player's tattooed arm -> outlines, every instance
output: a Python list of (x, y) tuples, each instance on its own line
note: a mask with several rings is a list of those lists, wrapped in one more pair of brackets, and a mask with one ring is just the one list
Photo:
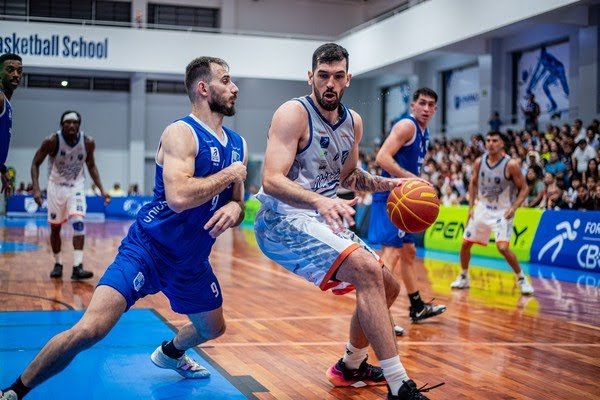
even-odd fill
[(371, 192), (378, 192), (391, 191), (394, 187), (398, 185), (398, 179), (388, 178), (370, 174), (370, 173), (360, 168), (356, 168), (350, 172), (346, 178), (341, 181), (342, 187), (356, 191)]

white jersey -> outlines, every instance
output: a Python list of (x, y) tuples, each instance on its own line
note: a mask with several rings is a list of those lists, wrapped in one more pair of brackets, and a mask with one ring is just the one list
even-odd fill
[(478, 183), (478, 198), (480, 203), (489, 209), (504, 210), (510, 208), (516, 198), (517, 189), (512, 180), (508, 179), (506, 175), (507, 165), (511, 158), (507, 155), (503, 156), (494, 166), (490, 166), (488, 162), (488, 152), (482, 156), (479, 170)]
[[(337, 123), (332, 124), (321, 115), (310, 96), (294, 99), (302, 104), (308, 112), (309, 140), (307, 145), (297, 153), (287, 177), (305, 189), (312, 191), (327, 197), (333, 198), (337, 197), (341, 171), (355, 142), (354, 122), (349, 109), (341, 105), (341, 117)], [(298, 209), (264, 193), (261, 189), (257, 197), (266, 208), (282, 213), (315, 211), (314, 210)]]
[(80, 130), (78, 142), (73, 146), (67, 144), (61, 131), (56, 132), (58, 143), (57, 155), (49, 157), (49, 181), (55, 184), (63, 186), (73, 187), (84, 184), (84, 173), (83, 168), (87, 155), (86, 150), (84, 133)]

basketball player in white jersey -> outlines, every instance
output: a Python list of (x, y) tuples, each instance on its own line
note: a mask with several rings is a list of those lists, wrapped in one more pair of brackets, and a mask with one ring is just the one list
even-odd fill
[[(364, 130), (360, 115), (341, 104), (341, 98), (351, 79), (348, 69), (349, 55), (345, 48), (333, 43), (327, 43), (315, 50), (308, 79), (312, 94), (285, 102), (275, 113), (269, 131), (264, 161), (263, 186), (257, 197), (262, 203), (255, 221), (255, 234), (261, 250), (271, 259), (325, 291), (329, 290), (340, 295), (356, 289), (356, 308), (351, 319), (349, 339), (343, 357), (328, 369), (326, 376), (334, 386), (389, 385), (388, 400), (422, 400), (427, 398), (420, 393), (430, 389), (420, 388), (409, 377), (400, 360), (388, 310), (399, 293), (399, 285), (387, 267), (383, 266), (378, 256), (356, 235), (347, 228), (354, 223), (352, 207), (357, 200), (344, 200), (337, 197), (338, 186), (357, 191), (389, 191), (405, 180), (398, 178), (386, 178), (372, 175), (357, 167), (359, 144)], [(382, 368), (367, 363), (368, 345), (373, 347)]]
[(55, 261), (54, 267), (50, 274), (50, 278), (61, 278), (63, 270), (61, 254), (61, 238), (60, 234), (62, 225), (69, 221), (73, 227), (74, 263), (71, 279), (78, 280), (91, 278), (94, 273), (83, 269), (83, 253), (85, 233), (84, 224), (84, 219), (86, 212), (86, 200), (84, 186), (84, 167), (85, 163), (92, 178), (107, 203), (110, 199), (103, 188), (94, 158), (95, 143), (93, 139), (80, 130), (81, 117), (78, 112), (69, 110), (63, 113), (60, 121), (61, 129), (55, 133), (45, 138), (34, 157), (31, 168), (31, 174), (35, 201), (41, 207), (42, 197), (39, 184), (39, 167), (49, 155), (49, 178), (47, 194), (48, 221), (51, 227), (50, 241)]
[(527, 295), (533, 294), (534, 290), (523, 273), (516, 256), (509, 248), (509, 243), (513, 227), (514, 214), (517, 209), (525, 200), (529, 191), (527, 184), (517, 161), (510, 158), (505, 152), (506, 139), (500, 132), (489, 132), (486, 139), (486, 148), (487, 152), (475, 161), (469, 187), (469, 210), (468, 221), (463, 238), (460, 256), (462, 271), (451, 285), (452, 288), (461, 289), (470, 287), (470, 279), (468, 273), (468, 268), (471, 255), (471, 247), (476, 243), (484, 246), (488, 244), (490, 233), (494, 230), (496, 246), (516, 274), (518, 285), (522, 294)]

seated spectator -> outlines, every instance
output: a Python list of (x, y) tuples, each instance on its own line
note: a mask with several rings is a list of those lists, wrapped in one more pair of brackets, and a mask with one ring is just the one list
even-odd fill
[(574, 203), (572, 208), (575, 210), (595, 210), (595, 203), (593, 198), (589, 194), (587, 186), (582, 184), (578, 187), (577, 192), (577, 197)]
[(15, 194), (20, 195), (26, 195), (27, 193), (26, 187), (24, 182), (20, 182), (19, 186), (18, 187), (15, 191)]
[(599, 211), (600, 211), (600, 184), (597, 184), (594, 191), (591, 194), (594, 204), (594, 210)]
[(92, 183), (90, 188), (86, 190), (86, 195), (89, 196), (100, 196), (102, 195), (100, 189), (94, 184), (96, 183)]
[(108, 194), (112, 197), (124, 197), (127, 195), (126, 193), (121, 187), (119, 183), (114, 183), (113, 188), (109, 190)]
[(597, 152), (600, 150), (600, 139), (599, 135), (595, 132), (592, 126), (588, 126), (586, 134), (586, 139), (589, 145)]
[(457, 194), (451, 185), (445, 185), (442, 189), (442, 195), (441, 199), (440, 199), (443, 206), (454, 206), (459, 204), (459, 198)]
[(588, 160), (588, 164), (586, 170), (583, 172), (582, 179), (587, 185), (587, 182), (588, 177), (593, 177), (597, 182), (599, 179), (599, 168), (597, 160), (595, 158)]
[(526, 205), (529, 207), (538, 207), (543, 198), (544, 194), (545, 185), (540, 176), (536, 173), (534, 168), (529, 168), (526, 175), (526, 181), (529, 188), (529, 192), (526, 201)]
[(573, 171), (579, 175), (582, 175), (587, 168), (589, 160), (596, 158), (596, 152), (588, 143), (586, 139), (580, 139), (577, 143), (577, 148), (573, 151), (572, 158)]
[(540, 156), (538, 152), (532, 150), (527, 153), (527, 159), (528, 161), (527, 166), (535, 169), (536, 173), (538, 176), (542, 176), (544, 170), (540, 160)]
[(141, 194), (137, 183), (135, 183), (130, 185), (129, 184), (128, 192), (128, 196), (140, 196)]
[(549, 173), (544, 173), (544, 182), (545, 186), (544, 191), (544, 195), (540, 203), (540, 207), (547, 209), (557, 209), (561, 203), (562, 197), (562, 190), (557, 184), (555, 177)]
[(560, 180), (564, 180), (566, 171), (567, 171), (567, 167), (559, 157), (557, 152), (551, 152), (550, 157), (548, 162), (545, 166), (545, 171), (550, 173), (556, 176), (556, 178)]

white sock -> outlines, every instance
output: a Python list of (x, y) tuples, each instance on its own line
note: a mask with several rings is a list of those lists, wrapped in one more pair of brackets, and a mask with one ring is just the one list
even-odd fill
[(60, 252), (58, 253), (53, 253), (54, 259), (55, 259), (55, 263), (61, 264), (62, 266), (62, 257)]
[(385, 360), (380, 360), (380, 365), (383, 370), (384, 375), (389, 386), (390, 390), (393, 395), (397, 395), (399, 390), (405, 380), (406, 382), (409, 378), (404, 367), (400, 361), (399, 355)]
[(346, 346), (344, 355), (342, 360), (345, 364), (347, 368), (352, 369), (357, 369), (365, 358), (367, 357), (368, 347), (361, 349), (354, 347), (349, 341)]
[(525, 275), (524, 275), (523, 271), (521, 271), (517, 274), (516, 275), (518, 280), (523, 279), (525, 279)]
[(83, 257), (83, 250), (74, 250), (74, 266), (79, 266), (81, 263), (82, 265)]

